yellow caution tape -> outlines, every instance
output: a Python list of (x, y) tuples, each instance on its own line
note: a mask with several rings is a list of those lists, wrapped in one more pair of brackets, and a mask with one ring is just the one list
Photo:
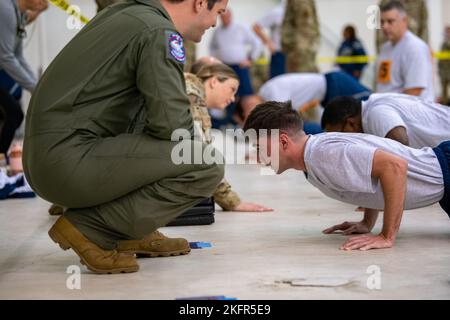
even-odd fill
[(258, 65), (264, 66), (269, 64), (270, 63), (268, 58), (267, 57), (264, 57), (260, 58), (254, 62), (257, 66)]
[(450, 60), (450, 51), (445, 51), (443, 52), (438, 52), (434, 54), (434, 57), (439, 60)]
[(79, 11), (75, 9), (73, 5), (64, 0), (49, 0), (50, 3), (61, 9), (66, 12), (80, 21), (84, 24), (87, 24), (90, 20), (82, 15)]
[[(375, 62), (377, 58), (376, 56), (340, 56), (338, 57), (320, 57), (317, 59), (319, 63), (328, 63), (347, 64), (351, 64), (366, 63)], [(443, 52), (439, 52), (433, 53), (434, 58), (438, 60), (450, 60), (450, 51), (445, 51)]]
[(339, 56), (337, 57), (320, 57), (317, 59), (319, 63), (329, 63), (348, 64), (360, 64), (374, 62), (377, 58), (373, 56)]
[[(320, 57), (317, 59), (318, 63), (326, 63), (349, 64), (359, 64), (375, 62), (377, 58), (376, 56), (341, 56), (337, 57)], [(49, 2), (66, 12), (70, 15), (73, 16), (86, 25), (90, 21), (89, 19), (80, 14), (80, 12), (74, 8), (71, 4), (64, 0), (49, 0)], [(433, 54), (437, 60), (450, 60), (450, 51), (446, 51), (442, 52), (438, 52)], [(264, 57), (255, 61), (255, 64), (264, 66), (270, 63), (268, 58)]]
[[(317, 62), (321, 64), (328, 63), (335, 64), (333, 63), (340, 64), (360, 64), (371, 63), (376, 62), (377, 56), (340, 56), (336, 57), (318, 57)], [(450, 60), (450, 51), (445, 51), (443, 52), (439, 52), (433, 53), (434, 58), (438, 60)], [(256, 59), (255, 64), (258, 65), (268, 65), (270, 62), (268, 58), (261, 58), (257, 60)]]

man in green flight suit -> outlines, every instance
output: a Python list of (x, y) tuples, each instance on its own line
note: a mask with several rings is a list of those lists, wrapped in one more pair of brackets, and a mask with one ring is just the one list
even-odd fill
[[(213, 193), (223, 177), (223, 166), (219, 164), (175, 164), (171, 158), (172, 151), (180, 142), (171, 140), (172, 133), (178, 129), (184, 129), (192, 135), (181, 142), (192, 148), (203, 148), (201, 142), (189, 140), (193, 135), (193, 123), (183, 75), (183, 64), (185, 60), (184, 39), (199, 42), (207, 29), (215, 26), (218, 16), (226, 11), (228, 0), (130, 0), (105, 9), (77, 34), (55, 59), (46, 71), (34, 92), (27, 115), (24, 145), (24, 169), (31, 186), (43, 199), (69, 208), (49, 231), (49, 236), (65, 250), (72, 248), (80, 257), (83, 264), (96, 273), (136, 272), (139, 268), (134, 253), (154, 256), (158, 246), (166, 240), (156, 230)], [(141, 134), (133, 130), (133, 124), (144, 111), (146, 115), (145, 130)]]

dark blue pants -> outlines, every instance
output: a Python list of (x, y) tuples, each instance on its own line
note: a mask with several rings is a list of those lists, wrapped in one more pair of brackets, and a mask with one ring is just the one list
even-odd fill
[(444, 181), (445, 191), (443, 199), (439, 202), (444, 211), (450, 216), (450, 141), (446, 141), (448, 142), (444, 142), (434, 149), (442, 169)]
[(353, 77), (344, 72), (341, 71), (337, 72), (331, 72), (325, 74), (327, 85), (327, 90), (325, 98), (322, 102), (322, 106), (326, 107), (329, 102), (338, 97), (344, 96), (348, 96), (360, 100), (367, 100), (372, 92), (367, 88), (362, 85)]
[(277, 76), (282, 75), (286, 73), (286, 59), (285, 55), (281, 52), (276, 52), (271, 56), (270, 71), (270, 79), (271, 79)]
[(237, 94), (238, 97), (243, 97), (254, 94), (254, 90), (251, 82), (250, 69), (248, 68), (242, 68), (238, 65), (229, 65), (236, 73), (238, 76), (240, 80), (240, 85)]
[(17, 100), (20, 100), (22, 96), (22, 87), (15, 82), (13, 78), (8, 75), (4, 70), (0, 70), (0, 87), (4, 89), (6, 91)]
[(305, 122), (304, 125), (304, 132), (308, 135), (313, 135), (323, 133), (322, 127), (317, 123), (311, 122)]

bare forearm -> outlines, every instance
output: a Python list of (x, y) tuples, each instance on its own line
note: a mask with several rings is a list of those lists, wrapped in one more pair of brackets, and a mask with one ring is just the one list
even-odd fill
[(368, 230), (372, 230), (374, 227), (378, 219), (379, 213), (379, 211), (374, 209), (366, 209), (368, 208), (364, 209), (364, 216), (363, 221), (367, 226), (370, 229)]
[(269, 37), (258, 24), (255, 24), (253, 28), (253, 29), (255, 33), (261, 40), (264, 45), (269, 48), (269, 50), (273, 52), (275, 49), (275, 47), (272, 41)]
[(384, 212), (384, 218), (382, 234), (387, 240), (394, 241), (399, 230), (403, 213), (406, 193), (407, 171), (404, 167), (398, 167), (394, 165), (391, 169), (386, 171), (380, 178), (382, 188), (384, 196), (385, 205)]
[(258, 24), (255, 24), (253, 27), (253, 29), (257, 36), (261, 39), (264, 44), (268, 44), (267, 43), (269, 39), (265, 33), (262, 29)]

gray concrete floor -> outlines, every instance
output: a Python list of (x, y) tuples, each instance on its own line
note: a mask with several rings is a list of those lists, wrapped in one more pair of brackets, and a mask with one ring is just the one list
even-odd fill
[[(47, 231), (56, 219), (47, 215), (48, 203), (40, 199), (0, 201), (0, 299), (173, 299), (183, 297), (221, 295), (243, 299), (450, 299), (450, 219), (438, 206), (405, 213), (398, 241), (394, 249), (364, 252), (341, 252), (338, 248), (346, 239), (341, 235), (322, 236), (321, 229), (348, 220), (359, 220), (362, 214), (354, 212), (354, 207), (326, 198), (306, 182), (302, 174), (290, 172), (282, 176), (261, 176), (256, 166), (227, 166), (227, 178), (244, 200), (258, 202), (275, 208), (276, 212), (259, 214), (217, 212), (215, 225), (201, 227), (165, 228), (161, 230), (169, 236), (184, 236), (190, 241), (212, 242), (213, 248), (192, 251), (188, 256), (139, 260), (141, 268), (138, 273), (122, 275), (94, 275), (81, 266), (81, 290), (67, 290), (66, 283), (69, 276), (66, 272), (69, 265), (80, 265), (77, 256), (71, 251), (64, 252), (48, 238)], [(370, 290), (367, 286), (369, 275), (367, 270), (373, 264), (381, 270), (381, 290)], [(379, 222), (375, 231), (380, 229)]]

